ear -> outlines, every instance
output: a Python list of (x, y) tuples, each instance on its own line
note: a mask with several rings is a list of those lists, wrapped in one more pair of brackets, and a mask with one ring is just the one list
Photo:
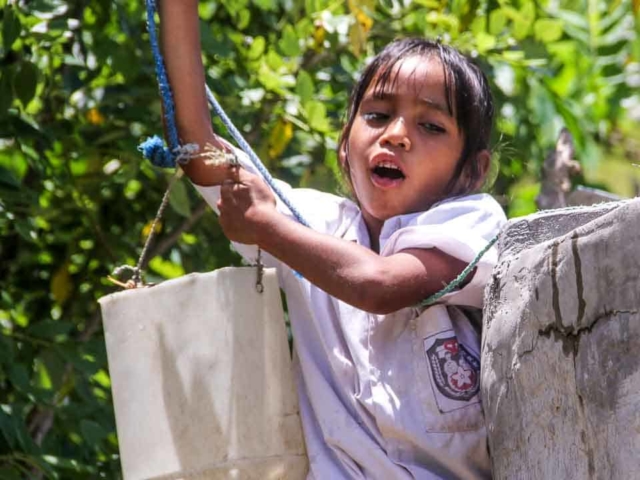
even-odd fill
[(347, 144), (348, 140), (347, 139), (343, 139), (339, 147), (338, 152), (338, 158), (340, 165), (344, 171), (347, 167), (347, 160), (348, 162), (347, 153)]
[(490, 168), (491, 164), (491, 154), (489, 150), (484, 149), (477, 153), (476, 159), (476, 163), (478, 167), (478, 178), (472, 179), (472, 191), (476, 191), (480, 189), (483, 185)]

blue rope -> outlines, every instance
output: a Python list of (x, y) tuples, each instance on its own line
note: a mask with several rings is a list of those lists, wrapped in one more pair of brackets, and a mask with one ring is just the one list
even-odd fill
[(138, 146), (138, 150), (142, 152), (143, 156), (147, 159), (154, 165), (161, 168), (168, 168), (175, 167), (175, 159), (173, 153), (169, 149), (165, 147), (164, 142), (159, 136), (154, 136), (148, 138)]
[(299, 222), (308, 227), (310, 226), (297, 209), (290, 201), (278, 186), (268, 170), (260, 160), (251, 147), (246, 141), (226, 114), (207, 85), (205, 85), (207, 97), (209, 103), (222, 122), (229, 133), (234, 139), (240, 148), (246, 153), (253, 164), (260, 173), (266, 182)]
[[(176, 152), (180, 149), (178, 133), (175, 118), (175, 108), (171, 90), (164, 64), (164, 60), (160, 50), (155, 25), (156, 4), (154, 0), (146, 0), (147, 23), (152, 51), (155, 60), (156, 72), (164, 109), (164, 116), (170, 148), (165, 147), (161, 139), (156, 136), (147, 139), (138, 148), (149, 161), (157, 167), (174, 167), (176, 163)], [(301, 224), (310, 227), (310, 225), (277, 185), (267, 169), (231, 121), (206, 84), (207, 99), (214, 111), (220, 118), (225, 127), (241, 149), (246, 153), (253, 164), (273, 191)]]
[(162, 55), (160, 51), (155, 24), (156, 5), (154, 0), (146, 0), (146, 7), (147, 27), (149, 32), (151, 47), (155, 63), (155, 69), (164, 109), (164, 115), (169, 145), (169, 149), (163, 147), (159, 137), (153, 137), (142, 143), (139, 148), (148, 160), (158, 166), (175, 166), (175, 157), (173, 153), (179, 146), (179, 137), (175, 120), (175, 108), (171, 89), (166, 72)]

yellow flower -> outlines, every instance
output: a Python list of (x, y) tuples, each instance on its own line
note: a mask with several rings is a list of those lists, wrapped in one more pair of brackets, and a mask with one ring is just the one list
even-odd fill
[(90, 123), (94, 125), (101, 125), (105, 120), (104, 116), (101, 114), (97, 108), (92, 108), (86, 113), (86, 117), (89, 123)]

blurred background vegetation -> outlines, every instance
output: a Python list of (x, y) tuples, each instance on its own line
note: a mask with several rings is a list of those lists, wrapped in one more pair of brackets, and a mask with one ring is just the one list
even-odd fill
[[(105, 278), (117, 264), (134, 264), (171, 173), (154, 168), (142, 159), (136, 147), (146, 136), (161, 133), (160, 106), (141, 0), (0, 0), (0, 478), (120, 478), (120, 470), (108, 372), (97, 298), (116, 290)], [(293, 184), (337, 190), (336, 142), (351, 86), (366, 60), (394, 37), (412, 35), (439, 37), (474, 56), (491, 79), (499, 110), (495, 132), (496, 164), (493, 192), (511, 217), (534, 212), (541, 163), (564, 125), (572, 132), (583, 171), (581, 181), (626, 196), (635, 195), (640, 163), (640, 0), (348, 0), (224, 0), (201, 2), (203, 52), (210, 86), (273, 173)], [(213, 216), (185, 181), (175, 187), (153, 251), (146, 280), (155, 281), (238, 263)]]

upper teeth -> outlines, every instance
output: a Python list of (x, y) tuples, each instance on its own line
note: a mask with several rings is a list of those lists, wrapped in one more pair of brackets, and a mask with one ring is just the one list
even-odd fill
[(378, 164), (377, 167), (380, 167), (392, 169), (398, 169), (399, 171), (399, 167), (396, 165), (390, 162), (386, 162), (386, 161)]

